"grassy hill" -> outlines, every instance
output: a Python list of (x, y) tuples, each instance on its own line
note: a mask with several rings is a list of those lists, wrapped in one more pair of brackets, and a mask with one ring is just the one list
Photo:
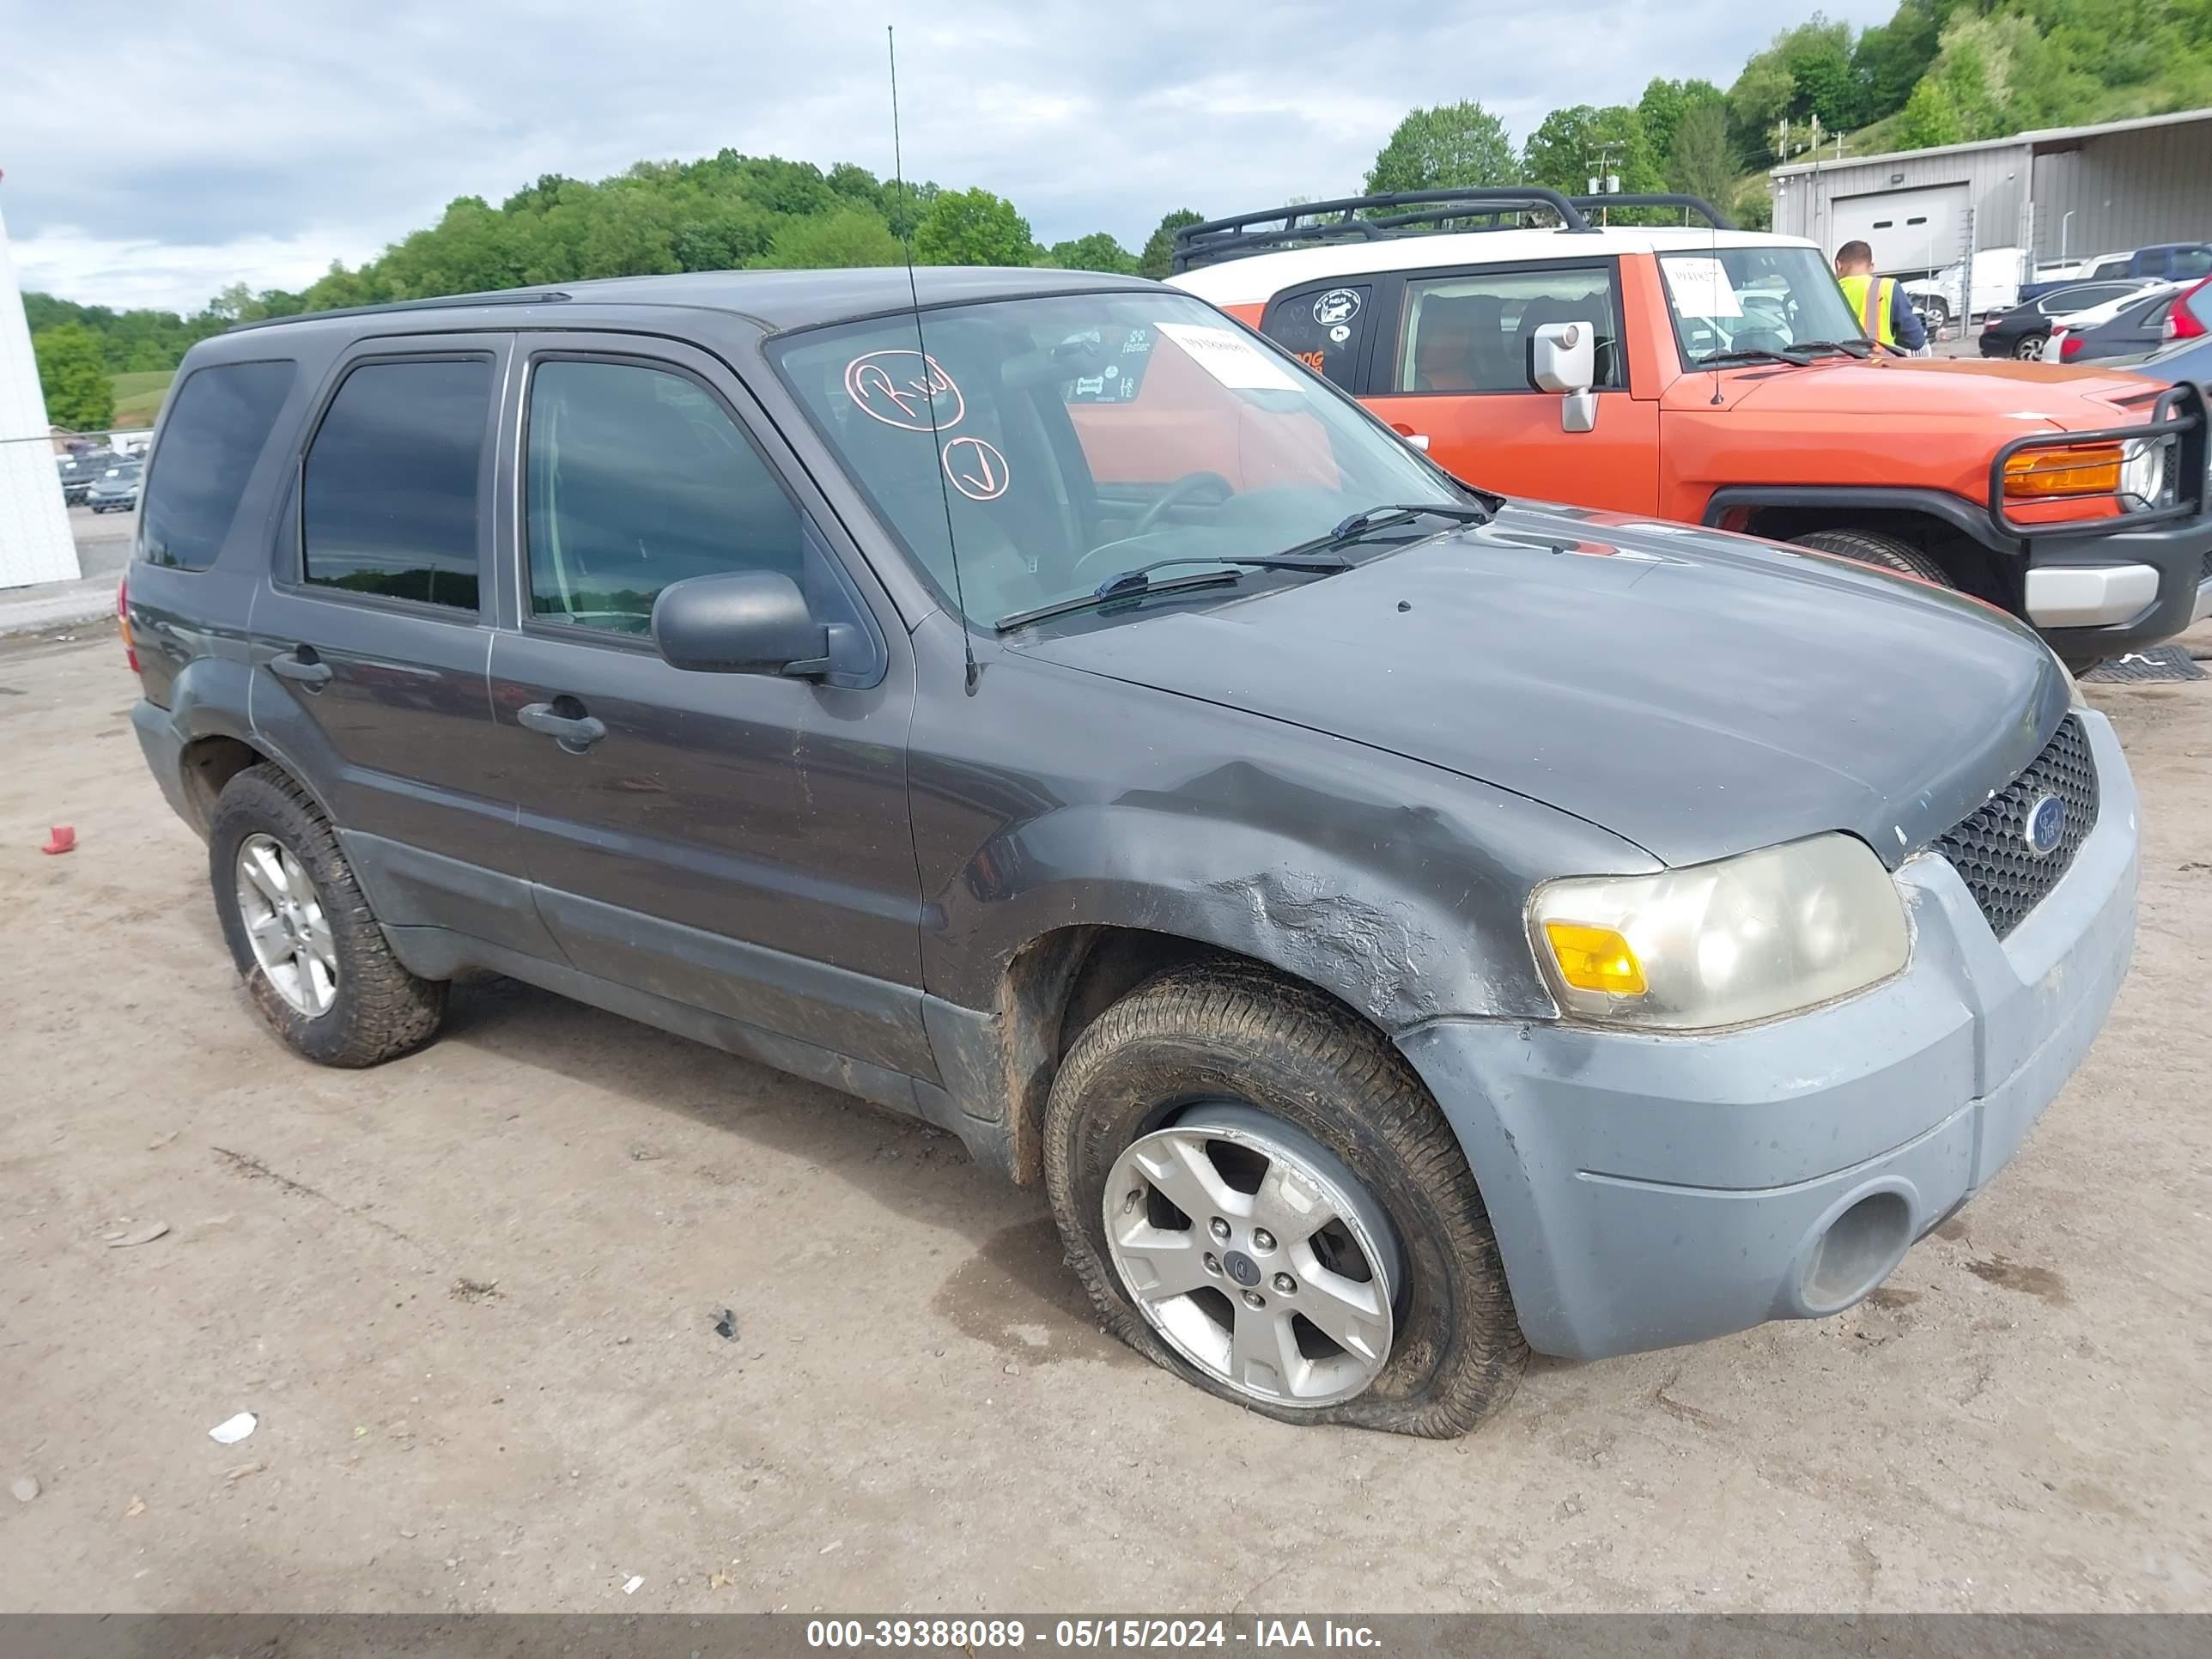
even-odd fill
[(174, 376), (174, 370), (113, 374), (110, 378), (115, 398), (114, 423), (117, 428), (150, 427), (158, 413), (163, 398)]

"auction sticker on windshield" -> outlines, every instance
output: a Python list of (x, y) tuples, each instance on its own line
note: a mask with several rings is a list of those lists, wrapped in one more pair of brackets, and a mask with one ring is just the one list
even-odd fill
[(1706, 319), (1741, 316), (1743, 308), (1722, 262), (1713, 258), (1671, 256), (1661, 262), (1677, 314)]
[(1233, 390), (1265, 390), (1297, 391), (1298, 387), (1287, 371), (1267, 355), (1227, 328), (1203, 325), (1160, 323), (1158, 329), (1220, 384)]

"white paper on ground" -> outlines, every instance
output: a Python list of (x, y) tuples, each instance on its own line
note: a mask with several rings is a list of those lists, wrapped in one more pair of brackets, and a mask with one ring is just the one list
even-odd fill
[(234, 1444), (253, 1433), (258, 1423), (257, 1416), (249, 1413), (240, 1413), (209, 1431), (211, 1438), (222, 1444)]

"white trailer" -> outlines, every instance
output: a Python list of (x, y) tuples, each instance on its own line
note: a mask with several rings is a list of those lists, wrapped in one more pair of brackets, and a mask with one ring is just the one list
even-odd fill
[(81, 570), (60, 484), (44, 401), (4, 223), (0, 217), (0, 589), (80, 578)]

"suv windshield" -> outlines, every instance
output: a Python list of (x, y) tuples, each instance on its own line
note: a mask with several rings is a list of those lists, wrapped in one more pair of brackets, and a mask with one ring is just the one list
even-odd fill
[(1802, 346), (1864, 342), (1864, 332), (1842, 292), (1832, 267), (1816, 249), (1796, 246), (1755, 246), (1663, 253), (1660, 258), (1682, 357), (1686, 365), (1698, 365), (1736, 354), (1787, 353)]
[[(946, 520), (956, 537), (967, 615), (984, 624), (1090, 594), (1134, 568), (1170, 559), (1181, 576), (1309, 543), (1377, 504), (1467, 506), (1469, 496), (1351, 402), (1203, 303), (1167, 292), (1124, 291), (994, 301), (925, 311), (926, 362), (909, 313), (796, 333), (770, 348), (777, 368), (842, 465), (950, 605), (954, 596)], [(1444, 521), (1422, 515), (1407, 522), (1405, 536), (1436, 534)]]

